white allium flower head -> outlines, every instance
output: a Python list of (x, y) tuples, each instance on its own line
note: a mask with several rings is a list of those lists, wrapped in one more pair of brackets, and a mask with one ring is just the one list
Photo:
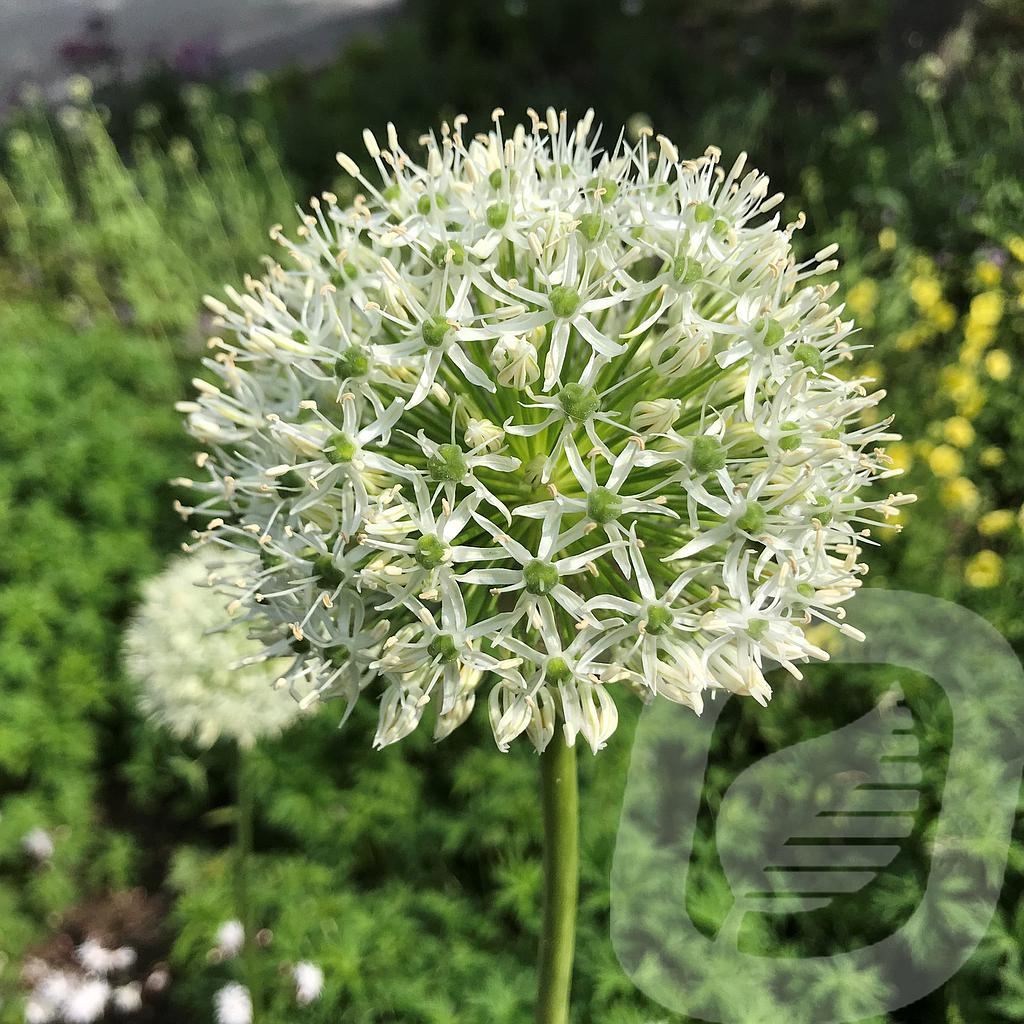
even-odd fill
[(292, 972), (296, 988), (296, 1000), (301, 1005), (307, 1005), (318, 999), (323, 990), (324, 982), (324, 975), (322, 969), (317, 965), (308, 961), (302, 961), (295, 965)]
[(173, 559), (166, 570), (145, 585), (144, 598), (125, 634), (126, 665), (140, 684), (139, 706), (180, 738), (193, 738), (201, 746), (210, 746), (222, 735), (248, 747), (261, 737), (277, 734), (294, 720), (299, 710), (294, 699), (274, 688), (276, 663), (261, 659), (262, 644), (248, 637), (247, 625), (232, 621), (217, 583), (248, 574), (244, 564), (231, 556), (210, 568), (198, 558), (183, 555)]
[(216, 947), (223, 958), (229, 959), (238, 955), (244, 947), (245, 935), (244, 927), (239, 920), (230, 920), (223, 923), (218, 929), (216, 935)]
[(271, 658), (290, 657), (286, 679), (305, 703), (338, 695), (350, 706), (367, 687), (379, 698), (378, 747), (403, 738), (434, 704), (438, 738), (447, 735), (470, 715), (481, 685), (500, 749), (522, 735), (542, 750), (557, 728), (599, 750), (616, 727), (612, 685), (701, 708), (706, 691), (726, 690), (768, 701), (763, 662), (776, 660), (799, 678), (799, 662), (827, 656), (805, 633), (816, 620), (843, 627), (841, 605), (861, 584), (866, 531), (891, 516), (907, 496), (881, 497), (867, 486), (895, 474), (880, 444), (896, 436), (874, 410), (882, 394), (851, 371), (853, 327), (823, 276), (835, 269), (834, 245), (799, 260), (792, 241), (804, 218), (783, 225), (766, 177), (738, 160), (726, 170), (716, 149), (683, 161), (670, 141), (642, 129), (635, 144), (601, 148), (590, 111), (577, 124), (552, 109), (510, 129), (496, 110), (490, 132), (469, 136), (462, 117), (421, 139), (426, 155), (414, 160), (388, 125), (385, 146), (366, 131), (370, 174), (344, 153), (337, 159), (362, 190), (346, 208), (329, 192), (314, 200), (292, 240), (274, 228), (282, 259), (222, 301), (208, 298), (219, 331), (194, 401), (182, 402), (207, 480), (180, 482), (195, 489), (195, 543), (246, 556), (234, 590)]
[(221, 988), (215, 995), (215, 1010), (217, 1024), (251, 1024), (252, 1018), (252, 1003), (248, 989), (237, 983), (231, 982)]

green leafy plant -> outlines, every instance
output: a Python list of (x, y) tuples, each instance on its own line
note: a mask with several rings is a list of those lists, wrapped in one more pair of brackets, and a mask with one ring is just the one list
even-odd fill
[[(124, 739), (126, 693), (119, 665), (120, 628), (140, 578), (154, 570), (179, 530), (169, 509), (170, 490), (164, 482), (186, 450), (170, 406), (179, 380), (166, 350), (110, 327), (73, 334), (35, 307), (14, 304), (0, 314), (6, 368), (0, 380), (0, 528), (9, 541), (0, 547), (0, 865), (0, 977), (5, 983), (17, 976), (19, 956), (62, 912), (92, 888), (129, 886), (138, 876), (139, 856), (125, 832), (120, 798), (106, 769)], [(24, 852), (21, 839), (34, 828), (49, 831), (55, 852), (42, 863), (34, 863)]]
[(186, 94), (189, 135), (166, 136), (156, 107), (141, 108), (130, 146), (122, 153), (108, 134), (105, 108), (93, 105), (85, 88), (55, 117), (41, 107), (23, 107), (6, 136), (6, 171), (0, 178), (0, 250), (8, 262), (11, 290), (31, 293), (61, 305), (74, 323), (111, 315), (144, 331), (170, 335), (177, 343), (196, 342), (201, 320), (198, 297), (225, 274), (251, 269), (265, 246), (265, 225), (290, 216), (293, 191), (260, 124), (251, 118), (236, 121), (215, 109), (211, 93), (196, 86)]

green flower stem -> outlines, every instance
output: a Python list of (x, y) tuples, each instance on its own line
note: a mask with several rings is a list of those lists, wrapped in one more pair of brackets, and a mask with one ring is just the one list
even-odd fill
[(561, 728), (556, 728), (555, 735), (541, 757), (541, 789), (544, 837), (544, 890), (538, 974), (537, 1024), (567, 1024), (574, 952), (579, 869), (578, 844), (579, 825), (577, 772), (575, 747), (567, 746)]
[[(599, 376), (598, 390), (604, 390), (614, 380), (625, 373), (640, 346), (650, 332), (648, 331), (642, 336), (631, 339), (625, 352), (613, 358), (611, 362), (603, 369)], [(641, 304), (634, 316), (621, 333), (629, 333), (641, 324), (650, 311), (655, 299), (659, 297), (659, 292), (655, 291), (650, 293)]]
[(256, 941), (256, 918), (249, 888), (249, 871), (253, 842), (254, 797), (250, 773), (248, 753), (240, 744), (238, 748), (236, 817), (237, 830), (235, 878), (236, 888), (236, 913), (244, 929), (243, 968), (252, 1003), (252, 1024), (259, 1024), (262, 1012), (262, 989), (258, 961), (258, 951)]

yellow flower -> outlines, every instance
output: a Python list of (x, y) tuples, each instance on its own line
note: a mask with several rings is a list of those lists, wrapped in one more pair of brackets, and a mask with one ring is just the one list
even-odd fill
[(975, 385), (973, 389), (958, 400), (957, 405), (957, 409), (960, 415), (969, 418), (974, 418), (981, 410), (985, 403), (986, 397), (984, 392)]
[(970, 558), (965, 566), (964, 577), (969, 585), (976, 588), (990, 588), (997, 585), (1001, 581), (1003, 560), (997, 553), (989, 549), (983, 549)]
[(951, 444), (959, 448), (967, 448), (972, 444), (975, 438), (975, 430), (969, 421), (961, 416), (954, 416), (943, 423), (943, 437)]
[(945, 300), (941, 300), (929, 309), (928, 314), (930, 320), (939, 331), (948, 331), (955, 325), (957, 318), (957, 312), (955, 306), (951, 303)]
[(994, 468), (999, 466), (1005, 461), (1005, 454), (1001, 448), (995, 445), (984, 448), (980, 454), (979, 459), (981, 465), (987, 468)]
[(886, 452), (891, 461), (893, 468), (899, 469), (905, 472), (909, 471), (913, 464), (913, 454), (909, 445), (903, 442), (896, 442), (886, 448)]
[(947, 366), (940, 372), (940, 380), (942, 388), (954, 401), (960, 414), (969, 417), (975, 415), (984, 404), (985, 398), (984, 394), (978, 385), (976, 377), (971, 370), (964, 366)]
[(973, 369), (977, 367), (981, 359), (985, 347), (975, 344), (965, 343), (960, 347), (959, 359), (962, 364)]
[(884, 375), (882, 366), (873, 360), (863, 362), (859, 371), (859, 376), (870, 378), (875, 384), (880, 383)]
[(935, 263), (929, 256), (923, 253), (916, 253), (912, 262), (912, 268), (915, 275), (927, 277), (935, 277)]
[(971, 301), (968, 315), (970, 319), (987, 326), (995, 326), (1000, 321), (1003, 311), (1003, 295), (998, 291), (989, 290), (976, 295)]
[(1005, 243), (1007, 249), (1014, 257), (1019, 262), (1024, 263), (1024, 237), (1020, 236), (1010, 236)]
[(938, 281), (930, 277), (917, 276), (911, 282), (909, 290), (912, 299), (921, 310), (927, 311), (942, 299), (941, 287)]
[(885, 518), (885, 524), (888, 528), (879, 532), (878, 538), (883, 544), (897, 536), (902, 531), (904, 524), (904, 508), (894, 508)]
[(993, 349), (986, 355), (984, 363), (986, 371), (993, 380), (1000, 382), (1004, 381), (1009, 377), (1012, 370), (1012, 361), (1009, 355), (1003, 349)]
[(928, 457), (928, 463), (933, 473), (940, 478), (948, 479), (959, 476), (963, 466), (963, 460), (961, 454), (954, 448), (946, 444), (942, 444), (935, 447)]
[(857, 318), (869, 323), (873, 321), (878, 298), (878, 285), (872, 278), (864, 278), (849, 289), (847, 296), (847, 305)]
[(930, 333), (924, 325), (919, 324), (902, 331), (896, 336), (895, 343), (898, 350), (903, 351), (909, 351), (918, 347), (928, 339)]
[(978, 523), (978, 532), (985, 536), (994, 536), (1005, 532), (1012, 527), (1015, 521), (1015, 514), (1010, 509), (997, 509), (989, 512), (982, 516)]
[[(972, 363), (976, 363), (982, 351), (991, 343), (995, 336), (995, 330), (993, 326), (989, 325), (968, 317), (964, 329), (964, 335), (965, 339), (963, 361)], [(965, 357), (968, 352), (973, 353), (973, 358), (969, 359)]]
[(998, 264), (988, 260), (984, 260), (975, 267), (975, 273), (978, 280), (984, 287), (990, 288), (996, 285), (1000, 282), (1002, 275), (1002, 271)]
[(841, 638), (836, 627), (826, 623), (819, 623), (804, 630), (805, 637), (810, 643), (827, 651), (836, 651), (840, 645)]
[(941, 501), (945, 507), (963, 514), (970, 514), (975, 511), (980, 499), (977, 489), (971, 480), (965, 477), (959, 477), (945, 483), (941, 492)]
[(955, 365), (942, 368), (940, 375), (940, 380), (942, 388), (955, 398), (957, 394), (974, 385), (974, 377), (970, 370)]
[[(898, 238), (896, 231), (890, 227), (886, 227), (881, 230), (878, 235), (878, 245), (881, 250), (886, 251), (891, 251), (897, 246)], [(1018, 257), (1023, 263), (1024, 257)], [(1024, 246), (1024, 240), (1022, 240), (1022, 246)]]

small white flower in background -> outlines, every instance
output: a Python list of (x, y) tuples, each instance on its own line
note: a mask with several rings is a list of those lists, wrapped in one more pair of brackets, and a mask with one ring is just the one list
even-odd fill
[(243, 985), (231, 981), (215, 994), (215, 1008), (217, 1024), (251, 1024), (252, 1018), (252, 1004), (249, 992)]
[(242, 923), (237, 920), (229, 920), (219, 927), (216, 934), (216, 949), (224, 959), (231, 959), (238, 955), (244, 947), (245, 933)]
[(142, 1008), (142, 986), (140, 982), (132, 982), (115, 988), (112, 998), (112, 1004), (120, 1013), (133, 1013)]
[(223, 559), (217, 569), (206, 568), (199, 558), (181, 556), (172, 560), (167, 569), (144, 586), (144, 599), (127, 628), (124, 645), (127, 667), (140, 684), (139, 706), (180, 738), (193, 738), (201, 747), (211, 746), (221, 735), (235, 740), (242, 746), (251, 746), (258, 738), (275, 735), (291, 723), (300, 711), (289, 694), (274, 689), (275, 663), (260, 660), (261, 645), (247, 637), (247, 627), (232, 620), (215, 585), (224, 578), (234, 579), (243, 569), (237, 558)]
[(51, 1008), (35, 998), (30, 998), (25, 1006), (24, 1019), (26, 1024), (51, 1024), (54, 1020), (53, 1012)]
[(32, 959), (25, 963), (22, 974), (23, 979), (31, 988), (31, 993), (25, 1005), (24, 1016), (26, 1024), (48, 1024), (59, 1019), (60, 1009), (70, 987), (67, 977), (62, 971), (55, 971), (44, 960)]
[(41, 862), (48, 861), (53, 855), (55, 851), (55, 845), (53, 839), (47, 831), (41, 828), (34, 828), (22, 838), (21, 843), (23, 848), (27, 854), (37, 861)]
[(151, 993), (158, 994), (166, 990), (170, 982), (170, 974), (166, 967), (158, 966), (147, 975), (144, 984), (144, 990)]
[(65, 1001), (63, 1009), (64, 1019), (70, 1024), (89, 1024), (100, 1019), (104, 1015), (111, 992), (111, 986), (102, 978), (87, 978), (75, 985)]
[(29, 960), (23, 971), (23, 978), (33, 987), (25, 1008), (25, 1024), (59, 1024), (89, 1024), (102, 1018), (111, 1005), (123, 1013), (133, 1013), (142, 1007), (142, 985), (135, 981), (114, 987), (108, 980), (109, 975), (128, 970), (136, 964), (137, 954), (133, 948), (126, 946), (108, 949), (91, 937), (84, 940), (74, 952), (80, 968), (57, 969), (40, 959)]
[(307, 961), (296, 963), (293, 969), (293, 977), (296, 987), (296, 1000), (301, 1005), (308, 1005), (317, 999), (322, 994), (324, 983), (324, 975), (322, 969), (317, 965)]
[(111, 952), (110, 962), (113, 971), (125, 971), (133, 967), (137, 959), (136, 951), (130, 947), (122, 946), (115, 949)]
[(761, 664), (776, 659), (799, 678), (799, 663), (827, 655), (806, 637), (807, 627), (822, 621), (848, 631), (840, 605), (861, 585), (868, 532), (892, 517), (909, 496), (878, 497), (868, 486), (897, 475), (881, 445), (896, 437), (874, 409), (884, 395), (853, 370), (852, 324), (834, 298), (835, 245), (798, 260), (792, 242), (805, 218), (783, 224), (766, 178), (740, 157), (726, 169), (716, 148), (682, 161), (672, 143), (638, 122), (634, 142), (600, 146), (590, 111), (577, 124), (553, 110), (508, 127), (499, 109), (487, 134), (467, 134), (463, 116), (422, 138), (426, 158), (414, 161), (389, 124), (384, 147), (366, 131), (371, 176), (343, 153), (337, 159), (361, 190), (349, 208), (328, 193), (314, 199), (293, 240), (273, 229), (283, 260), (222, 300), (207, 298), (218, 331), (194, 400), (179, 404), (203, 450), (195, 460), (206, 479), (178, 481), (198, 496), (179, 512), (195, 521), (194, 544), (234, 560), (221, 578), (270, 658), (288, 658), (281, 675), (305, 704), (336, 695), (350, 705), (369, 687), (379, 701), (378, 747), (408, 736), (434, 703), (437, 737), (446, 736), (469, 716), (481, 686), (499, 747), (522, 735), (542, 751), (558, 727), (600, 749), (617, 726), (612, 686), (701, 708), (708, 690), (770, 698)]
[(63, 971), (51, 969), (44, 961), (33, 961), (26, 967), (25, 978), (32, 983), (32, 992), (25, 1008), (25, 1016), (26, 1024), (48, 1024), (62, 1019), (64, 1006), (73, 989), (74, 981)]
[(85, 970), (93, 974), (105, 976), (113, 972), (126, 970), (134, 965), (136, 958), (135, 950), (127, 946), (109, 950), (96, 940), (90, 937), (77, 947), (76, 956), (79, 962)]

